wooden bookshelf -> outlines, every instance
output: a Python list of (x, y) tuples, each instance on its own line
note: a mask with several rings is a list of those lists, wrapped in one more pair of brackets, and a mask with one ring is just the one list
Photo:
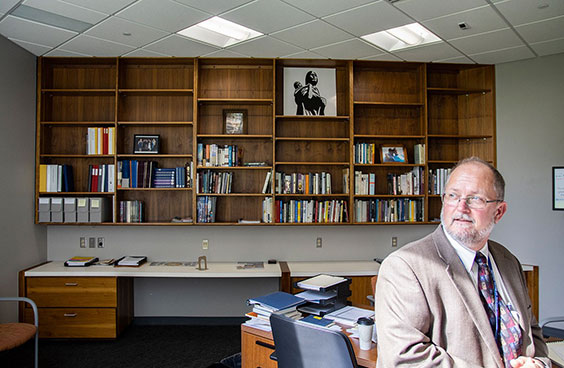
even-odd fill
[[(440, 194), (430, 188), (431, 174), (451, 167), (461, 158), (474, 155), (496, 165), (495, 97), (494, 66), (482, 65), (333, 60), (198, 58), (57, 58), (41, 57), (38, 68), (36, 163), (36, 200), (42, 197), (108, 197), (112, 199), (113, 221), (102, 224), (129, 225), (239, 225), (239, 220), (262, 220), (265, 209), (272, 213), (272, 221), (261, 225), (296, 225), (299, 221), (285, 222), (280, 219), (280, 206), (308, 202), (321, 206), (338, 206), (332, 222), (307, 222), (307, 218), (300, 218), (299, 225), (380, 224), (430, 224), (439, 217), (441, 205)], [(284, 115), (284, 67), (333, 69), (336, 76), (336, 116), (306, 116)], [(152, 161), (161, 169), (192, 165), (192, 188), (118, 188), (118, 166), (123, 160)], [(356, 203), (409, 203), (416, 200), (421, 216), (415, 220), (368, 221), (361, 217)], [(48, 192), (40, 190), (39, 172), (42, 164), (71, 165), (74, 174), (72, 192)], [(330, 178), (330, 192), (312, 192), (307, 190), (279, 191), (283, 184), (275, 173), (323, 175)], [(355, 151), (358, 144), (372, 145), (377, 150), (382, 146), (404, 146), (408, 162), (400, 164), (381, 163), (378, 150), (370, 163), (359, 162)], [(86, 154), (88, 128), (114, 128), (115, 153), (107, 154)], [(89, 192), (89, 168), (94, 165), (114, 165), (116, 184), (111, 192)], [(237, 161), (230, 166), (211, 166), (199, 156), (198, 148), (212, 145), (237, 147)], [(419, 169), (423, 183), (421, 192), (392, 194), (386, 181), (389, 175), (400, 176)], [(196, 181), (206, 173), (230, 173), (232, 189), (227, 193), (207, 193)], [(223, 110), (246, 110), (245, 134), (224, 134)], [(120, 201), (142, 201), (144, 205), (144, 223), (120, 223)], [(161, 136), (159, 153), (135, 154), (133, 148), (135, 134)], [(374, 176), (373, 193), (358, 193), (355, 187), (355, 171)], [(199, 221), (199, 201), (215, 201), (215, 222)], [(425, 144), (424, 162), (415, 164), (414, 147)], [(192, 223), (170, 223), (173, 217), (194, 219)], [(263, 193), (265, 181), (270, 172), (269, 190)]]

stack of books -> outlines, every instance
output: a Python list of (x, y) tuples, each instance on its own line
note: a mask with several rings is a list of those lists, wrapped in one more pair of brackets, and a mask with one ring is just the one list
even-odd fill
[(64, 263), (65, 266), (70, 267), (85, 267), (90, 265), (93, 264), (98, 261), (98, 257), (84, 256), (76, 256), (71, 258)]
[(305, 302), (305, 300), (291, 294), (279, 291), (248, 300), (247, 303), (253, 306), (253, 311), (248, 313), (245, 315), (251, 319), (245, 322), (245, 324), (266, 331), (271, 331), (270, 322), (269, 323), (270, 315), (273, 313), (283, 314), (290, 318), (297, 319), (301, 318), (301, 313), (297, 311), (297, 307)]

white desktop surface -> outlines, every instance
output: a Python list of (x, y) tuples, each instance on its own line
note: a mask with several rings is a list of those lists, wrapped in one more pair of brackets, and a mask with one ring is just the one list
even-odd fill
[(94, 265), (86, 267), (65, 267), (63, 261), (53, 261), (24, 272), (26, 277), (57, 277), (61, 276), (72, 277), (138, 277), (205, 278), (250, 278), (273, 277), (281, 277), (281, 272), (279, 264), (268, 264), (264, 261), (264, 268), (244, 269), (237, 269), (237, 262), (208, 262), (208, 270), (201, 271), (192, 266), (150, 266), (150, 261), (138, 267), (126, 267), (98, 266)]
[(380, 264), (374, 261), (320, 261), (310, 262), (288, 261), (287, 263), (292, 277), (311, 277), (323, 273), (338, 276), (373, 276), (378, 274)]

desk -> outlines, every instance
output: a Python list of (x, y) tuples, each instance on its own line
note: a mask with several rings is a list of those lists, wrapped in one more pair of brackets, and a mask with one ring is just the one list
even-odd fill
[[(242, 360), (242, 368), (255, 368), (259, 367), (266, 368), (277, 368), (277, 363), (269, 359), (270, 354), (274, 351), (274, 345), (272, 333), (245, 325), (241, 325)], [(358, 339), (350, 338), (354, 350), (358, 365), (363, 367), (376, 368), (377, 352), (376, 344), (372, 342), (372, 348), (369, 350), (360, 350)], [(344, 328), (344, 332), (348, 335)]]

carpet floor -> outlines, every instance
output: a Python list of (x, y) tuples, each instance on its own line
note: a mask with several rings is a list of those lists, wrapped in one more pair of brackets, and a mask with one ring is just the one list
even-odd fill
[[(141, 368), (204, 368), (229, 356), (241, 351), (240, 326), (141, 326), (131, 325), (117, 340), (39, 340), (39, 368), (46, 368), (114, 368), (126, 368), (130, 367)], [(0, 352), (0, 367), (7, 368), (20, 368), (33, 367), (33, 342), (31, 341), (20, 347), (6, 352)]]

